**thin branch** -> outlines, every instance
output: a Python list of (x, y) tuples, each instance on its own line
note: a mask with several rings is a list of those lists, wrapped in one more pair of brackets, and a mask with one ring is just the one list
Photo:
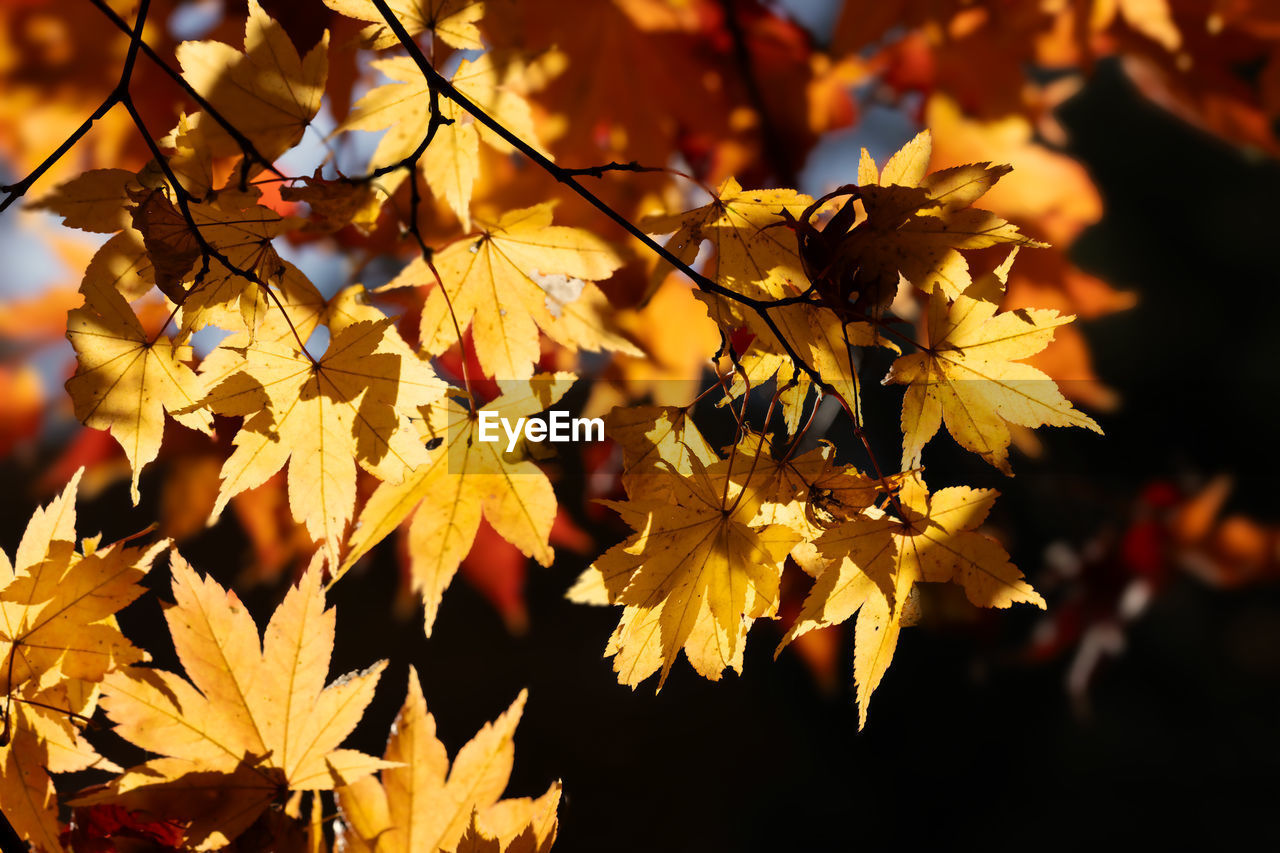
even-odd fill
[(627, 163), (611, 162), (607, 164), (597, 166), (580, 168), (563, 168), (565, 174), (573, 176), (582, 176), (598, 178), (603, 178), (604, 174), (611, 172), (631, 172), (635, 173), (666, 172), (674, 171), (662, 167), (644, 166), (633, 160)]
[(431, 86), (471, 115), (475, 120), (491, 130), (561, 183), (568, 187), (656, 254), (692, 280), (699, 288), (752, 308), (779, 342), (788, 357), (806, 373), (816, 385), (836, 396), (840, 394), (820, 374), (799, 355), (770, 315), (769, 310), (787, 302), (755, 299), (736, 292), (694, 270), (624, 216), (580, 183), (572, 172), (560, 167), (465, 96), (437, 71), (388, 5), (386, 0), (370, 0)]
[[(177, 70), (173, 68), (145, 41), (140, 41), (141, 52), (150, 59), (172, 80), (238, 144), (246, 160), (256, 161), (266, 169), (283, 179), (288, 179), (274, 164), (257, 150), (252, 141), (200, 94)], [(136, 32), (103, 0), (88, 0), (108, 18), (117, 29), (133, 38)]]
[(129, 86), (141, 42), (141, 35), (151, 0), (141, 0), (134, 32), (130, 32), (130, 42), (117, 84), (96, 110), (43, 161), (24, 178), (15, 184), (0, 187), (7, 194), (0, 204), (0, 214), (20, 198), (90, 130), (95, 122), (105, 116), (110, 109), (127, 99)]

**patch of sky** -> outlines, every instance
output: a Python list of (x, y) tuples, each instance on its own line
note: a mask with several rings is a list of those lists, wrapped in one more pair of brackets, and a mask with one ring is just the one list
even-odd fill
[(226, 11), (223, 0), (194, 0), (177, 6), (168, 19), (168, 28), (170, 36), (179, 41), (203, 38), (223, 20)]
[(910, 117), (918, 112), (918, 96), (910, 95), (903, 98), (901, 103), (890, 106), (863, 102), (860, 119), (854, 127), (830, 133), (823, 137), (811, 152), (798, 181), (800, 190), (816, 197), (830, 191), (843, 184), (856, 182), (861, 149), (866, 147), (879, 166), (920, 131), (919, 125)]

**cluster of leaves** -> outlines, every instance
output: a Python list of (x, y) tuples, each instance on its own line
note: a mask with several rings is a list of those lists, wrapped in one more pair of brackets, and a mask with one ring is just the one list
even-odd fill
[[(103, 546), (97, 537), (75, 544), (77, 474), (58, 498), (33, 515), (12, 563), (0, 552), (0, 642), (5, 661), (4, 764), (0, 797), (10, 824), (41, 850), (85, 849), (119, 829), (174, 849), (215, 849), (239, 837), (243, 849), (315, 849), (324, 844), (326, 819), (319, 792), (336, 790), (343, 835), (351, 849), (543, 851), (554, 841), (558, 782), (541, 799), (501, 799), (513, 764), (512, 740), (526, 696), (464, 746), (451, 766), (414, 674), (383, 760), (340, 746), (363, 716), (386, 661), (326, 684), (336, 627), (335, 611), (327, 608), (319, 566), (308, 571), (278, 606), (262, 636), (236, 595), (196, 572), (166, 540), (139, 548), (122, 541)], [(114, 614), (143, 593), (139, 582), (160, 555), (168, 552), (174, 602), (163, 614), (186, 677), (144, 665), (149, 656), (122, 635)], [(99, 707), (120, 737), (158, 756), (125, 771), (98, 755), (81, 730)], [(71, 830), (61, 830), (51, 776), (91, 768), (116, 773), (110, 782), (87, 789), (70, 801), (77, 809)]]
[[(669, 245), (689, 257), (704, 239), (716, 245), (716, 277), (778, 311), (776, 321), (755, 328), (750, 348), (734, 361), (743, 400), (737, 440), (725, 458), (706, 442), (684, 408), (615, 410), (610, 427), (626, 453), (624, 480), (628, 501), (613, 505), (637, 532), (597, 560), (569, 594), (577, 601), (625, 605), (624, 614), (608, 646), (621, 681), (634, 685), (660, 670), (663, 681), (682, 648), (699, 673), (714, 680), (729, 666), (740, 671), (746, 634), (755, 619), (777, 617), (781, 576), (787, 556), (816, 580), (782, 646), (808, 631), (860, 615), (855, 638), (855, 675), (862, 715), (887, 666), (918, 582), (959, 582), (974, 605), (993, 607), (1042, 602), (995, 541), (975, 532), (996, 497), (995, 491), (949, 488), (930, 495), (919, 466), (922, 449), (944, 423), (958, 442), (1007, 472), (1010, 424), (1098, 426), (1062, 397), (1049, 377), (1021, 361), (1045, 347), (1055, 327), (1071, 320), (1052, 311), (998, 312), (998, 295), (1017, 248), (1000, 268), (973, 281), (960, 249), (1029, 242), (1004, 220), (970, 206), (1004, 171), (984, 163), (926, 175), (930, 141), (926, 132), (878, 169), (864, 151), (859, 183), (833, 192), (848, 199), (819, 230), (810, 219), (822, 203), (790, 191), (751, 194), (725, 184), (710, 205), (649, 226), (676, 231)], [(886, 312), (901, 280), (927, 297), (927, 344), (908, 340), (919, 351), (897, 358), (884, 381), (908, 385), (901, 415), (904, 438), (900, 474), (886, 475), (872, 457), (874, 476), (835, 462), (829, 445), (796, 456), (797, 441), (776, 442), (746, 425), (746, 401), (752, 386), (775, 380), (769, 412), (781, 403), (786, 431), (801, 437), (806, 383), (838, 396), (862, 435), (855, 347), (895, 346)], [(741, 304), (716, 292), (708, 296), (712, 313), (729, 332), (770, 315), (742, 313)], [(791, 228), (775, 229), (780, 212)]]
[[(105, 240), (85, 266), (66, 332), (78, 359), (67, 389), (80, 422), (111, 434), (127, 458), (137, 504), (147, 467), (182, 438), (173, 425), (210, 436), (216, 483), (198, 524), (275, 487), (311, 559), (261, 637), (233, 594), (193, 571), (167, 543), (74, 546), (73, 485), (33, 520), (5, 579), (6, 815), (36, 845), (57, 850), (115, 819), (176, 847), (250, 846), (265, 836), (320, 849), (334, 802), (348, 848), (543, 851), (554, 840), (558, 785), (536, 800), (502, 800), (523, 696), (449, 763), (414, 676), (383, 760), (341, 748), (375, 689), (381, 666), (326, 684), (335, 620), (324, 593), (398, 530), (429, 635), (448, 587), (482, 535), (549, 567), (559, 504), (554, 468), (525, 445), (512, 452), (476, 438), (481, 413), (530, 418), (563, 401), (581, 375), (601, 379), (591, 397), (623, 459), (608, 505), (634, 532), (599, 556), (568, 593), (572, 601), (623, 608), (605, 650), (622, 684), (663, 683), (682, 652), (705, 679), (742, 669), (746, 638), (757, 619), (780, 619), (784, 573), (809, 578), (809, 590), (778, 650), (822, 627), (852, 621), (856, 692), (862, 724), (904, 627), (916, 621), (920, 583), (954, 583), (979, 608), (1045, 603), (983, 527), (997, 492), (926, 482), (926, 448), (944, 426), (957, 444), (1008, 475), (1011, 444), (1039, 425), (1099, 428), (1054, 382), (1091, 375), (1083, 348), (1063, 353), (1073, 315), (1114, 311), (1127, 301), (1069, 265), (1060, 251), (1097, 213), (1096, 197), (1080, 169), (1032, 138), (1043, 100), (975, 109), (943, 67), (978, 50), (985, 33), (1017, 48), (1018, 75), (982, 75), (1020, 93), (1026, 64), (1075, 66), (1120, 48), (1119, 32), (1157, 44), (1177, 69), (1196, 41), (1162, 4), (1099, 3), (1004, 17), (1002, 4), (883, 4), (883, 20), (850, 2), (829, 55), (798, 49), (786, 21), (753, 4), (598, 3), (569, 25), (549, 0), (324, 0), (334, 28), (300, 49), (297, 33), (250, 0), (243, 33), (176, 45), (173, 68), (155, 51), (145, 1), (130, 25), (107, 3), (96, 4), (123, 35), (119, 80), (96, 106), (126, 126), (115, 164), (69, 173), (34, 204)], [(880, 166), (865, 150), (850, 182), (816, 198), (786, 187), (816, 136), (854, 117), (849, 85), (872, 82), (926, 92), (922, 132)], [(113, 614), (141, 594), (136, 581), (168, 550), (175, 603), (165, 614), (185, 677), (142, 666), (146, 656), (119, 633)], [(883, 382), (903, 386), (900, 457), (886, 467), (867, 438), (861, 387), (878, 350), (895, 356)], [(98, 756), (77, 727), (100, 710), (119, 735), (158, 757), (124, 772)], [(314, 240), (355, 257), (341, 285), (318, 287), (283, 247)], [(74, 827), (63, 835), (48, 771), (110, 770), (113, 780), (78, 794)], [(821, 401), (838, 400), (859, 444), (806, 449)], [(737, 425), (732, 442), (716, 447), (695, 421), (703, 400), (728, 408)], [(182, 111), (171, 128), (139, 105), (159, 77), (176, 86)], [(663, 400), (662, 378), (696, 379), (708, 368), (716, 379), (702, 395)], [(62, 162), (62, 146), (6, 192), (6, 206)], [(672, 92), (656, 105), (634, 95), (626, 67), (655, 68), (643, 90)], [(1270, 31), (1241, 6), (1219, 22), (1266, 40)], [(770, 74), (729, 75), (741, 53), (775, 58)], [(1088, 31), (1071, 56), (1038, 35)], [(306, 135), (331, 118), (335, 127), (318, 162)], [(936, 77), (910, 76), (924, 43)], [(550, 202), (557, 184), (582, 197), (571, 205)]]

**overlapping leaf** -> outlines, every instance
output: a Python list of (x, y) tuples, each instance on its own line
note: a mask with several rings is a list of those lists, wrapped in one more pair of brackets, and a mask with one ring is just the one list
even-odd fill
[(58, 498), (33, 514), (12, 561), (0, 550), (0, 684), (3, 688), (4, 717), (0, 782), (0, 806), (17, 832), (46, 850), (60, 850), (57, 802), (49, 774), (116, 767), (98, 756), (72, 719), (86, 720), (96, 708), (99, 682), (114, 668), (144, 660), (147, 655), (122, 636), (114, 614), (143, 593), (139, 582), (165, 543), (137, 549), (118, 543), (98, 549), (96, 540), (86, 540), (82, 554), (75, 546), (75, 494), (81, 477), (78, 471)]
[[(242, 51), (218, 41), (185, 42), (176, 49), (184, 77), (223, 117), (253, 143), (259, 153), (271, 161), (295, 145), (319, 109), (327, 74), (328, 33), (302, 57), (283, 28), (263, 10), (258, 0), (250, 0)], [(217, 156), (243, 154), (237, 141), (209, 116), (198, 112), (190, 121), (202, 138), (204, 145)]]
[[(418, 66), (409, 58), (376, 59), (371, 65), (394, 82), (375, 88), (359, 100), (339, 130), (386, 130), (373, 153), (372, 165), (377, 168), (393, 165), (411, 157), (425, 138), (432, 120), (430, 87)], [(471, 224), (470, 204), (472, 189), (479, 172), (479, 141), (503, 153), (512, 151), (509, 143), (448, 99), (439, 98), (438, 109), (451, 123), (439, 126), (431, 143), (422, 154), (422, 167), (429, 187), (449, 204), (466, 230)], [(463, 60), (450, 81), (457, 90), (516, 135), (539, 149), (531, 111), (519, 88), (524, 64), (513, 57), (499, 65), (488, 52), (473, 60)], [(403, 172), (389, 178), (393, 183), (403, 178)]]
[(314, 565), (277, 608), (261, 641), (252, 619), (237, 597), (209, 578), (202, 578), (175, 552), (172, 563), (174, 604), (165, 614), (177, 653), (190, 681), (167, 671), (134, 667), (114, 673), (104, 680), (102, 706), (122, 738), (161, 757), (150, 759), (81, 799), (82, 803), (111, 801), (185, 823), (188, 843), (202, 850), (225, 844), (249, 827), (284, 790), (330, 790), (340, 782), (353, 782), (387, 765), (384, 761), (339, 746), (363, 715), (385, 662), (325, 685), (334, 641), (335, 613), (326, 609), (320, 569)]
[[(476, 24), (483, 16), (485, 0), (391, 0), (387, 5), (412, 37), (428, 31), (450, 46), (461, 49), (478, 50), (484, 48)], [(362, 40), (372, 49), (384, 49), (400, 43), (395, 33), (390, 30), (378, 9), (370, 0), (324, 0), (326, 6), (346, 16), (371, 23), (361, 34)]]
[[(756, 521), (763, 499), (754, 489), (744, 489), (732, 481), (732, 459), (703, 464), (694, 444), (671, 442), (654, 445), (660, 459), (653, 463), (667, 472), (666, 497), (640, 480), (642, 487), (625, 502), (611, 504), (637, 532), (599, 557), (569, 594), (579, 602), (624, 605), (623, 616), (606, 649), (621, 683), (634, 686), (660, 670), (660, 687), (682, 649), (694, 668), (705, 677), (717, 681), (726, 667), (740, 672), (746, 636), (753, 619), (776, 616), (782, 563), (801, 536), (784, 525)], [(650, 431), (663, 431), (662, 419)]]
[(411, 470), (400, 483), (383, 483), (370, 497), (360, 515), (339, 573), (347, 569), (412, 515), (408, 530), (408, 548), (414, 586), (422, 594), (425, 610), (425, 630), (429, 636), (443, 594), (473, 543), (482, 515), (502, 537), (544, 565), (550, 565), (554, 554), (548, 540), (556, 512), (556, 499), (550, 482), (533, 461), (505, 452), (508, 442), (503, 430), (491, 424), (485, 434), (498, 436), (496, 441), (481, 441), (481, 420), (486, 415), (506, 418), (514, 428), (518, 420), (542, 412), (560, 399), (576, 379), (572, 374), (540, 375), (530, 380), (499, 382), (503, 394), (485, 406), (470, 408), (451, 398), (430, 410), (425, 433), (443, 442), (430, 461)]
[[(443, 291), (437, 284), (428, 294), (421, 321), (421, 344), (427, 353), (438, 354), (457, 342), (457, 331), (471, 326), (477, 355), (486, 374), (499, 379), (524, 379), (531, 376), (540, 353), (539, 328), (570, 350), (580, 345), (635, 350), (629, 343), (592, 322), (587, 293), (595, 289), (591, 282), (607, 279), (622, 263), (620, 256), (608, 244), (587, 230), (552, 225), (552, 204), (546, 203), (530, 208), (507, 212), (494, 222), (481, 222), (482, 234), (456, 242), (435, 254), (434, 263), (443, 283)], [(434, 275), (420, 258), (406, 267), (387, 287), (435, 284)], [(562, 276), (583, 282), (577, 300), (563, 300), (545, 280), (546, 276)], [(596, 332), (585, 342), (566, 321), (585, 301), (589, 310), (577, 318)]]
[(452, 763), (436, 734), (435, 719), (427, 710), (416, 671), (410, 668), (408, 692), (389, 736), (384, 758), (391, 765), (382, 770), (379, 778), (368, 776), (338, 789), (338, 801), (344, 824), (343, 843), (355, 853), (409, 853), (428, 850), (455, 853), (475, 849), (482, 840), (503, 853), (544, 853), (554, 842), (560, 787), (557, 781), (542, 797), (501, 799), (510, 777), (514, 759), (513, 739), (527, 696), (523, 690), (508, 710), (460, 749)]
[(985, 163), (954, 167), (927, 175), (933, 140), (927, 130), (915, 136), (879, 170), (864, 149), (858, 175), (857, 198), (863, 213), (846, 233), (834, 235), (832, 256), (822, 259), (825, 275), (849, 280), (848, 289), (858, 294), (860, 302), (873, 312), (887, 306), (897, 292), (900, 276), (927, 294), (938, 290), (952, 299), (970, 284), (968, 265), (960, 250), (978, 249), (1001, 244), (1041, 245), (1021, 234), (1016, 227), (991, 212), (971, 207), (1009, 168)]
[(839, 623), (859, 614), (855, 634), (855, 676), (861, 724), (865, 724), (868, 703), (890, 663), (909, 604), (912, 587), (919, 582), (952, 582), (962, 586), (969, 600), (977, 606), (1003, 608), (1022, 601), (1044, 608), (1044, 600), (1027, 584), (1000, 544), (976, 531), (997, 497), (995, 490), (952, 487), (930, 494), (922, 479), (914, 477), (904, 483), (894, 507), (905, 515), (901, 519), (872, 507), (859, 516), (828, 529), (815, 543), (828, 564), (821, 572), (780, 648), (810, 630)]
[(263, 483), (287, 463), (292, 512), (323, 545), (335, 564), (355, 504), (357, 463), (387, 481), (397, 481), (427, 460), (427, 453), (410, 422), (419, 407), (440, 398), (446, 389), (429, 365), (409, 349), (399, 337), (388, 318), (345, 323), (330, 321), (331, 341), (323, 355), (315, 359), (288, 330), (276, 327), (273, 334), (260, 333), (254, 342), (244, 332), (227, 340), (201, 364), (212, 390), (201, 403), (216, 413), (246, 418), (234, 441), (235, 449), (222, 468), (223, 484), (213, 513), (218, 514), (232, 496)]
[(148, 335), (122, 295), (112, 288), (86, 292), (86, 305), (69, 313), (67, 336), (78, 354), (77, 373), (65, 384), (73, 401), (77, 418), (90, 427), (109, 430), (125, 451), (133, 470), (132, 493), (135, 504), (139, 499), (138, 484), (142, 469), (159, 455), (166, 413), (188, 428), (211, 434), (213, 421), (209, 413), (195, 406), (205, 395), (205, 383), (185, 363), (192, 355), (189, 347), (176, 344), (164, 335)]
[[(788, 189), (744, 191), (735, 179), (727, 179), (708, 205), (676, 215), (650, 217), (642, 223), (652, 233), (674, 232), (665, 245), (681, 262), (692, 263), (705, 241), (715, 249), (715, 277), (717, 282), (748, 298), (765, 301), (795, 299), (807, 290), (809, 283), (794, 230), (782, 226), (803, 214), (813, 202), (810, 197)], [(766, 309), (772, 327), (761, 311), (718, 294), (698, 294), (707, 302), (712, 318), (724, 329), (749, 328), (756, 336), (740, 360), (747, 378), (734, 377), (735, 396), (776, 376), (781, 384), (789, 386), (782, 403), (789, 430), (796, 430), (812, 380), (803, 366), (813, 369), (854, 409), (859, 405), (858, 381), (851, 346), (873, 346), (884, 342), (867, 323), (842, 321), (834, 312), (815, 303), (796, 303)], [(790, 347), (790, 354), (778, 337), (775, 328)], [(663, 274), (665, 266), (660, 264), (655, 276)], [(805, 363), (796, 365), (792, 352)]]
[(992, 274), (981, 278), (950, 304), (936, 297), (928, 303), (928, 349), (896, 359), (885, 381), (908, 385), (902, 408), (903, 468), (918, 466), (923, 448), (943, 422), (957, 442), (1009, 474), (1008, 448), (1011, 438), (1007, 423), (1030, 427), (1045, 425), (1080, 426), (1101, 433), (1101, 428), (1064, 398), (1051, 378), (1036, 368), (1019, 362), (1043, 350), (1052, 340), (1055, 328), (1075, 319), (1050, 310), (1037, 309), (997, 312), (1000, 290), (1014, 255)]

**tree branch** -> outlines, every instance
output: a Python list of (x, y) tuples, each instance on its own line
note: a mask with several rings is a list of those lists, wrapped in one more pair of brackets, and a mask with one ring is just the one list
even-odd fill
[[(253, 143), (232, 123), (227, 119), (184, 78), (177, 70), (173, 68), (145, 41), (140, 41), (140, 49), (150, 59), (172, 80), (238, 144), (246, 160), (256, 161), (265, 168), (281, 178), (287, 178), (275, 165), (257, 150)], [(108, 18), (117, 29), (133, 38), (134, 30), (103, 0), (88, 0)]]
[(818, 387), (839, 398), (839, 393), (811, 366), (798, 354), (769, 314), (770, 309), (802, 300), (758, 300), (736, 292), (694, 270), (579, 182), (573, 171), (562, 168), (487, 113), (459, 91), (437, 71), (388, 5), (386, 0), (370, 0), (433, 89), (456, 104), (561, 183), (567, 186), (665, 261), (686, 275), (701, 289), (747, 306), (756, 312), (793, 362), (803, 370)]
[(43, 161), (24, 178), (15, 184), (0, 187), (7, 194), (0, 204), (0, 214), (20, 198), (90, 130), (95, 122), (103, 117), (112, 108), (126, 99), (129, 85), (142, 41), (141, 34), (149, 7), (149, 0), (141, 0), (134, 31), (130, 33), (130, 42), (117, 84), (96, 110)]

